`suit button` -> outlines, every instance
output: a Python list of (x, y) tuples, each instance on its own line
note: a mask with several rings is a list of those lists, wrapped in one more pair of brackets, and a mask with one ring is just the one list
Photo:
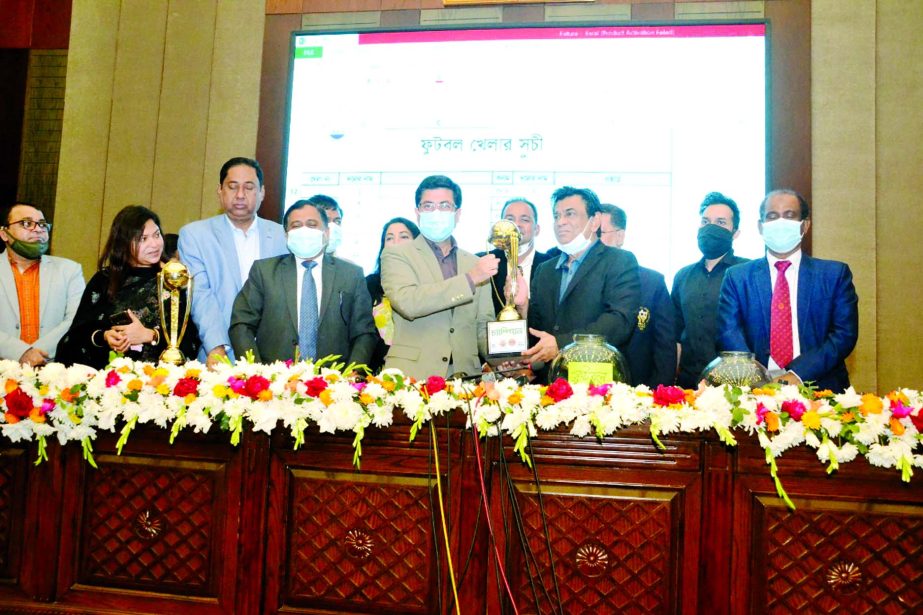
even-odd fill
[(442, 361), (444, 362), (448, 362), (448, 357), (442, 357)]
[(454, 333), (454, 328), (450, 328), (449, 331), (449, 333)]

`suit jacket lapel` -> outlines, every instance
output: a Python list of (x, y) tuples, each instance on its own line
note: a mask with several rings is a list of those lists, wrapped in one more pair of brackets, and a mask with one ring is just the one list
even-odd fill
[(322, 282), (321, 297), (319, 313), (319, 322), (323, 322), (326, 316), (326, 313), (329, 308), (332, 294), (336, 284), (337, 268), (334, 260), (329, 254), (325, 254), (322, 258), (322, 265), (321, 276)]
[(422, 234), (418, 238), (414, 240), (414, 245), (417, 250), (421, 260), (425, 263), (426, 271), (429, 275), (430, 281), (443, 281), (442, 271), (436, 258), (431, 248)]
[(212, 218), (213, 222), (213, 231), (218, 241), (218, 245), (226, 270), (230, 272), (233, 276), (235, 287), (235, 293), (240, 291), (241, 285), (241, 273), (236, 251), (236, 245), (233, 234), (230, 228), (226, 215), (222, 215)]
[(809, 321), (810, 317), (809, 312), (813, 297), (812, 296), (815, 286), (815, 270), (812, 258), (802, 253), (802, 257), (798, 275), (798, 295), (797, 299), (798, 333), (800, 342), (803, 348), (805, 343), (812, 344), (814, 340), (806, 340), (802, 332), (808, 330), (804, 327)]
[[(294, 256), (290, 254), (279, 264), (279, 274), (282, 279), (277, 281), (281, 284), (285, 301), (290, 317), (292, 325), (297, 335), (298, 329), (298, 299), (297, 294), (296, 261)], [(302, 273), (298, 271), (298, 276)]]
[(43, 322), (45, 312), (51, 296), (51, 284), (55, 281), (52, 279), (53, 273), (53, 268), (50, 261), (42, 255), (39, 268), (40, 315), (39, 322)]
[[(600, 258), (602, 254), (602, 246), (601, 242), (597, 241), (590, 248), (583, 261), (571, 279), (563, 297), (561, 299), (560, 303), (563, 304), (579, 283), (595, 265), (596, 260)], [(559, 274), (558, 279), (558, 292), (560, 292), (561, 277)]]
[(755, 277), (754, 283), (756, 286), (756, 296), (758, 303), (758, 315), (768, 340), (771, 333), (771, 317), (772, 299), (773, 291), (768, 261), (765, 257), (759, 263)]
[(268, 258), (276, 255), (276, 253), (273, 249), (274, 245), (273, 241), (274, 239), (271, 225), (264, 222), (259, 218), (257, 217), (255, 221), (260, 238), (260, 258)]
[(10, 309), (18, 322), (21, 318), (19, 311), (18, 296), (12, 271), (12, 264), (10, 263), (7, 255), (3, 253), (2, 259), (4, 260), (0, 264), (0, 287), (4, 291), (3, 293), (10, 305)]

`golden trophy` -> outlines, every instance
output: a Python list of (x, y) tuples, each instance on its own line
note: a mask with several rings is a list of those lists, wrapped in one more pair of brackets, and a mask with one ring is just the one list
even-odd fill
[(497, 317), (497, 321), (487, 323), (487, 343), (490, 362), (507, 361), (518, 356), (528, 348), (528, 330), (526, 322), (516, 310), (514, 298), (518, 292), (519, 254), (520, 231), (514, 223), (508, 220), (500, 220), (493, 225), (489, 241), (495, 247), (504, 251), (507, 262), (507, 289), (497, 289), (498, 293), (504, 291), (504, 305)]
[[(193, 281), (186, 266), (177, 261), (169, 261), (163, 265), (161, 270), (158, 274), (158, 292), (162, 330), (167, 346), (159, 358), (161, 362), (179, 365), (185, 361), (185, 357), (179, 349), (179, 345), (185, 333), (190, 314), (193, 285)], [(186, 304), (181, 327), (179, 322), (180, 300), (180, 292), (186, 288)], [(166, 311), (164, 305), (164, 289), (169, 290), (169, 327), (167, 326)]]

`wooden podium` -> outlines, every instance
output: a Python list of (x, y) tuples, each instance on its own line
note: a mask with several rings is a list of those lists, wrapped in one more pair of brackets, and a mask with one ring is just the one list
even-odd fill
[[(226, 434), (182, 435), (170, 447), (165, 430), (137, 428), (120, 457), (114, 453), (116, 435), (100, 436), (95, 446), (98, 470), (82, 460), (79, 447), (49, 446), (49, 461), (34, 467), (35, 448), (5, 444), (0, 449), (0, 613), (427, 613), (452, 612), (452, 595), (434, 485), (435, 467), (428, 429), (408, 445), (408, 424), (369, 430), (363, 443), (362, 472), (353, 469), (351, 437), (314, 434), (295, 452), (287, 435), (246, 434), (238, 448), (227, 445)], [(798, 509), (791, 512), (776, 495), (760, 446), (744, 437), (737, 449), (728, 449), (714, 438), (687, 436), (665, 439), (666, 451), (657, 450), (645, 429), (626, 429), (602, 442), (561, 432), (541, 435), (531, 443), (536, 474), (496, 438), (481, 441), (485, 488), (497, 546), (519, 613), (761, 613), (790, 612), (923, 613), (923, 477), (904, 484), (896, 472), (872, 468), (860, 458), (830, 477), (810, 450), (788, 450), (778, 464), (783, 483)], [(473, 441), (461, 424), (443, 421), (438, 429), (440, 473), (462, 613), (511, 613), (488, 532)]]

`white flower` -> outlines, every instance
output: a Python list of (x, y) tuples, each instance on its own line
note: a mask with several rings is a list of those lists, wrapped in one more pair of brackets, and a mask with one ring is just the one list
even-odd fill
[(577, 418), (574, 422), (570, 433), (575, 436), (580, 437), (584, 437), (592, 433), (592, 427), (588, 417), (584, 415)]
[(860, 406), (862, 402), (862, 398), (851, 385), (847, 390), (834, 396), (834, 401), (844, 408), (855, 408)]

